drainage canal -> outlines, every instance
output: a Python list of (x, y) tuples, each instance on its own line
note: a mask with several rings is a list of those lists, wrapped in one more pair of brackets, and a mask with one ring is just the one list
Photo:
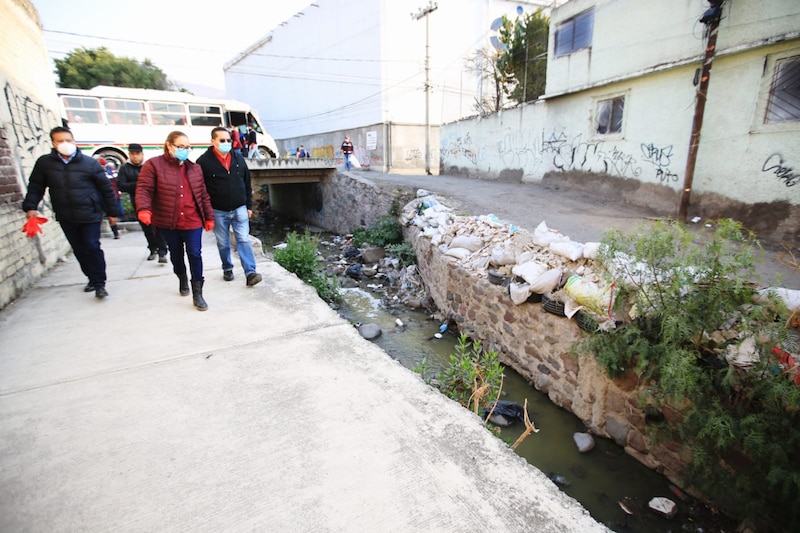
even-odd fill
[[(665, 478), (627, 455), (620, 446), (608, 439), (595, 438), (595, 447), (588, 453), (579, 453), (573, 440), (573, 433), (587, 431), (579, 418), (554, 404), (510, 367), (505, 367), (504, 399), (523, 404), (527, 398), (530, 419), (540, 431), (529, 436), (515, 449), (518, 454), (550, 477), (565, 492), (581, 503), (596, 519), (615, 531), (645, 533), (732, 531), (735, 524), (677, 489)], [(459, 340), (454, 324), (450, 324), (440, 339), (436, 335), (442, 328), (442, 321), (434, 320), (428, 311), (399, 305), (386, 298), (387, 279), (363, 277), (359, 280), (341, 275), (343, 299), (338, 310), (340, 315), (353, 324), (375, 323), (381, 328), (382, 334), (373, 341), (391, 357), (411, 370), (425, 358), (431, 371), (444, 369)], [(290, 230), (302, 234), (306, 228), (287, 219), (268, 215), (262, 223), (254, 224), (254, 231), (260, 238), (266, 252), (271, 254), (274, 245), (283, 242)], [(320, 239), (320, 256), (341, 262), (348, 247), (343, 236), (317, 232)], [(648, 503), (654, 497), (666, 497), (678, 503), (678, 514), (669, 520), (648, 509)], [(511, 445), (525, 430), (521, 422), (505, 428), (496, 428), (497, 436)]]

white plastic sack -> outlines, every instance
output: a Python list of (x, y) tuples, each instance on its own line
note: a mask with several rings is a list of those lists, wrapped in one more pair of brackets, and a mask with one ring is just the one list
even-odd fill
[(549, 247), (552, 252), (556, 254), (571, 260), (572, 261), (576, 261), (583, 256), (583, 244), (574, 241), (568, 240), (567, 241), (551, 242)]
[(757, 303), (764, 304), (768, 302), (768, 295), (771, 293), (783, 301), (789, 311), (792, 312), (797, 311), (800, 307), (800, 290), (795, 290), (784, 288), (776, 288), (771, 287), (760, 290), (753, 298)]
[(555, 268), (546, 271), (530, 284), (530, 288), (531, 292), (541, 294), (548, 294), (554, 291), (559, 285), (562, 277), (562, 273), (561, 269)]
[(601, 242), (588, 242), (583, 244), (583, 257), (590, 259), (597, 259), (600, 246)]
[(445, 255), (461, 259), (468, 257), (473, 253), (465, 248), (454, 248), (450, 247), (444, 254)]
[(492, 250), (490, 262), (494, 265), (499, 266), (514, 264), (516, 263), (515, 254), (514, 250), (503, 247), (505, 246), (497, 245)]
[(456, 248), (456, 247), (465, 248), (473, 252), (474, 252), (480, 249), (484, 246), (484, 241), (479, 237), (471, 235), (461, 235), (454, 237), (450, 244), (451, 247)]
[(526, 283), (519, 283), (513, 282), (509, 284), (509, 295), (512, 301), (515, 305), (519, 305), (526, 302), (528, 297), (530, 296), (530, 286)]
[(570, 239), (556, 230), (550, 230), (543, 220), (534, 231), (532, 239), (535, 244), (545, 247), (554, 242), (561, 242)]
[(581, 305), (603, 316), (609, 316), (610, 310), (613, 304), (614, 292), (611, 287), (602, 287), (592, 282), (585, 280), (579, 276), (575, 275), (570, 277), (565, 286), (565, 293)]
[(548, 270), (547, 265), (534, 261), (530, 261), (519, 265), (515, 265), (512, 269), (513, 274), (522, 278), (529, 284), (533, 284), (538, 278)]

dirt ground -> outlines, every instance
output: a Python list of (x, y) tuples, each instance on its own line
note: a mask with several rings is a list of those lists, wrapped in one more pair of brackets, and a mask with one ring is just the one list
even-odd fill
[[(600, 241), (607, 230), (616, 228), (624, 232), (632, 231), (642, 224), (658, 220), (667, 220), (675, 215), (624, 203), (608, 196), (592, 195), (581, 191), (549, 188), (539, 184), (514, 181), (486, 180), (444, 175), (435, 176), (386, 174), (374, 172), (365, 173), (361, 176), (389, 188), (401, 187), (415, 190), (423, 188), (447, 198), (458, 214), (495, 215), (503, 221), (532, 232), (540, 222), (544, 221), (550, 229), (556, 229), (576, 241), (583, 242)], [(777, 286), (800, 290), (800, 267), (791, 261), (781, 243), (762, 241), (765, 255), (757, 270), (761, 278), (756, 281), (763, 286)], [(699, 232), (705, 231), (708, 221), (702, 220), (697, 223), (689, 223), (690, 228)], [(796, 260), (800, 260), (800, 252), (794, 243), (790, 247)]]

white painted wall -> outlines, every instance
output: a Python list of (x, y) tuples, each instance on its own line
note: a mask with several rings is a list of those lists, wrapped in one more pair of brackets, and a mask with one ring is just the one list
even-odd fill
[[(263, 45), (255, 47), (225, 70), (227, 96), (248, 102), (258, 110), (267, 130), (277, 139), (297, 138), (318, 133), (336, 131), (384, 122), (419, 125), (425, 123), (425, 19), (415, 20), (411, 16), (428, 2), (415, 0), (318, 0), (266, 36)], [(438, 9), (429, 15), (431, 80), (430, 123), (436, 125), (474, 114), (472, 107), (479, 88), (476, 78), (464, 72), (464, 60), (477, 49), (489, 45), (491, 21), (505, 14), (514, 19), (518, 5), (529, 11), (554, 2), (545, 0), (512, 1), (504, 0), (438, 0)]]

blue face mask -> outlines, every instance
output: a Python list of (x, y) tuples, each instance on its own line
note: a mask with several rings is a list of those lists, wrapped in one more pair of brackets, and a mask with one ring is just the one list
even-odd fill
[(190, 149), (186, 148), (176, 148), (175, 150), (174, 157), (180, 161), (184, 161), (188, 159), (190, 153)]
[(231, 151), (232, 147), (232, 143), (228, 142), (221, 142), (219, 145), (218, 150), (223, 153), (227, 153)]

